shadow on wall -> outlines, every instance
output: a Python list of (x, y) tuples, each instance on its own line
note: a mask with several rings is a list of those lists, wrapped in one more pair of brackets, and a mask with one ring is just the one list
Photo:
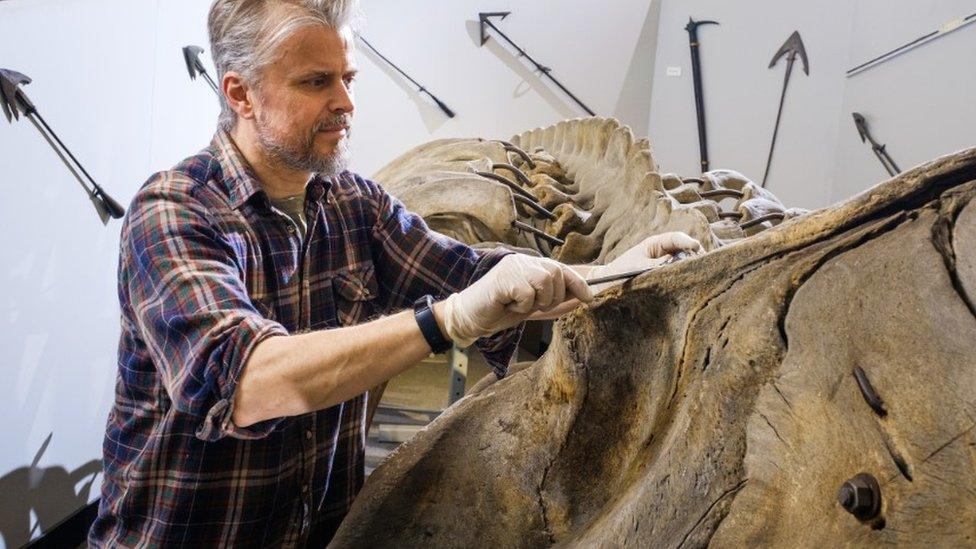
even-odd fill
[(647, 136), (651, 133), (649, 127), (652, 89), (656, 63), (657, 42), (662, 0), (654, 0), (650, 4), (625, 77), (615, 110), (614, 117), (631, 127), (636, 136)]
[[(0, 477), (0, 495), (2, 502), (0, 509), (0, 538), (7, 547), (18, 547), (28, 542), (37, 531), (44, 532), (67, 516), (89, 503), (91, 485), (101, 470), (101, 461), (97, 459), (89, 461), (72, 472), (62, 467), (42, 467), (38, 466), (53, 437), (51, 432), (43, 443), (29, 466), (20, 467)], [(86, 481), (76, 492), (75, 486), (81, 481)], [(32, 527), (32, 515), (37, 519)]]
[(513, 54), (493, 37), (488, 40), (482, 47), (480, 43), (480, 21), (470, 20), (466, 22), (467, 30), (475, 46), (485, 48), (497, 57), (523, 80), (513, 92), (513, 98), (521, 97), (530, 90), (534, 91), (563, 119), (579, 118), (587, 114), (581, 110), (577, 110), (576, 104), (571, 104), (568, 98), (564, 99), (553, 90), (548, 83), (543, 81), (539, 73), (528, 68), (520, 61), (519, 57)]
[(448, 119), (442, 111), (425, 95), (413, 87), (403, 76), (398, 73), (386, 62), (375, 53), (367, 47), (362, 47), (358, 50), (379, 68), (408, 95), (416, 105), (421, 118), (429, 133), (433, 133), (440, 129)]

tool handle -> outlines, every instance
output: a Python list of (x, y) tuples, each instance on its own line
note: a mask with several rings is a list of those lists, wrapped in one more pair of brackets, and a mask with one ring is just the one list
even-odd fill
[(693, 39), (691, 47), (691, 55), (693, 79), (693, 84), (695, 99), (699, 139), (700, 151), (701, 173), (709, 172), (710, 164), (708, 150), (703, 89), (699, 49), (697, 41)]
[(435, 96), (431, 94), (429, 94), (432, 99), (445, 114), (450, 118), (454, 118), (457, 114), (451, 109), (442, 101)]

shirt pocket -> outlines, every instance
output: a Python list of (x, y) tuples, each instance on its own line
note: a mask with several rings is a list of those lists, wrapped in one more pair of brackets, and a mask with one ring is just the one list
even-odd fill
[(379, 288), (374, 265), (370, 262), (360, 262), (337, 272), (332, 281), (338, 319), (340, 326), (351, 326), (363, 323), (377, 316), (380, 312), (378, 306)]

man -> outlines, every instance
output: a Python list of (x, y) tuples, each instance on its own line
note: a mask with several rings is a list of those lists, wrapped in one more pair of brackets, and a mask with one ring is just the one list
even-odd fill
[[(209, 148), (168, 171), (154, 175), (134, 198), (122, 232), (119, 281), (122, 321), (117, 389), (104, 443), (104, 481), (99, 515), (89, 534), (92, 546), (323, 546), (332, 536), (364, 481), (365, 392), (449, 344), (477, 345), (500, 378), (504, 375), (526, 318), (553, 318), (592, 297), (584, 278), (590, 269), (500, 251), (480, 252), (435, 233), (377, 185), (345, 170), (353, 110), (352, 85), (356, 73), (349, 19), (354, 0), (216, 0), (209, 15), (211, 45), (224, 94), (220, 127)], [(651, 264), (649, 257), (699, 246), (693, 239), (679, 234), (650, 240), (603, 269), (604, 274)]]

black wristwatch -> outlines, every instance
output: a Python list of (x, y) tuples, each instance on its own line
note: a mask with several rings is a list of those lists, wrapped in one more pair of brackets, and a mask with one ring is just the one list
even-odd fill
[(434, 298), (428, 294), (418, 299), (414, 304), (414, 315), (420, 329), (426, 341), (434, 353), (442, 353), (451, 349), (453, 345), (452, 341), (445, 337), (437, 323), (433, 310)]

